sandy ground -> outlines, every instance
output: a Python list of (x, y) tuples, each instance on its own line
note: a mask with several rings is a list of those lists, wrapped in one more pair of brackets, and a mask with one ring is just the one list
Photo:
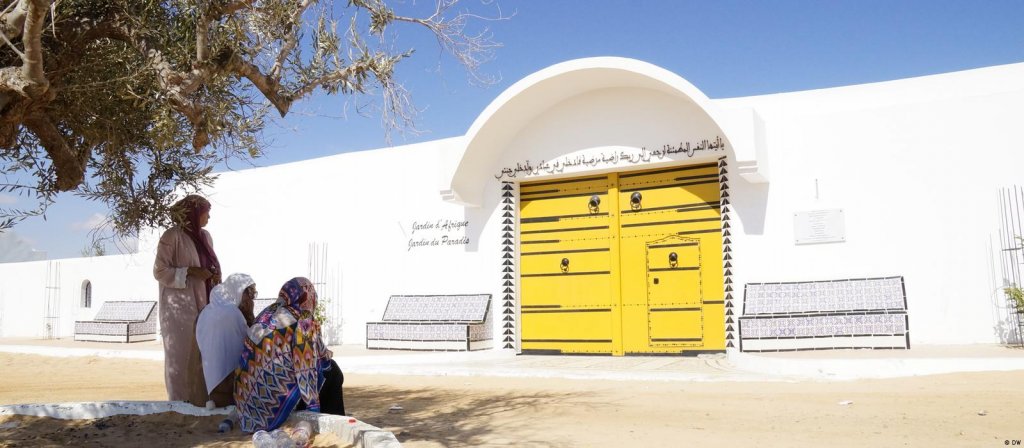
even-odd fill
[[(620, 382), (614, 381), (481, 377), (438, 377), (346, 374), (345, 401), (350, 414), (366, 422), (393, 431), (405, 447), (532, 446), (536, 447), (819, 446), (865, 446), (980, 447), (1013, 446), (1015, 441), (1024, 439), (1024, 371), (943, 375), (883, 380), (785, 383), (773, 382)], [(0, 353), (0, 404), (108, 400), (163, 400), (162, 362), (86, 357), (62, 358)], [(170, 426), (178, 431), (215, 432), (216, 417), (213, 422), (171, 421)], [(66, 430), (76, 425), (97, 429), (95, 422), (53, 422), (51, 430)], [(147, 446), (184, 446), (166, 436)], [(143, 439), (126, 438), (111, 446), (140, 446)], [(1, 430), (0, 439), (18, 437), (18, 428)], [(208, 438), (199, 446), (232, 446)], [(402, 413), (389, 413), (387, 408), (397, 404), (406, 410)], [(0, 429), (17, 417), (0, 417)]]

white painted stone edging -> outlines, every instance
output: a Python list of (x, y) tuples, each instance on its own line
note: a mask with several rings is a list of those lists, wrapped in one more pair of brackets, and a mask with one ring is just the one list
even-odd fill
[(1024, 370), (1024, 358), (1000, 357), (969, 358), (965, 357), (867, 359), (863, 358), (804, 359), (767, 357), (748, 353), (734, 353), (728, 358), (737, 369), (765, 374), (817, 380), (840, 380), (879, 379), (966, 372), (1010, 371)]
[[(105, 401), (103, 402), (71, 402), (63, 403), (4, 405), (0, 406), (0, 415), (21, 415), (47, 417), (66, 420), (77, 419), (92, 419), (118, 415), (145, 415), (166, 412), (176, 412), (182, 414), (197, 416), (228, 415), (233, 407), (209, 409), (197, 407), (187, 403), (178, 401)], [(401, 445), (392, 433), (350, 417), (323, 414), (306, 411), (296, 411), (288, 419), (293, 423), (299, 421), (309, 421), (316, 433), (332, 433), (347, 443), (359, 448), (400, 448)]]

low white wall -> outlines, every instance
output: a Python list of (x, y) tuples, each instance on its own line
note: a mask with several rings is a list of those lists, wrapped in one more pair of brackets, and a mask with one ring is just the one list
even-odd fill
[[(138, 255), (116, 255), (110, 256), (1, 264), (0, 270), (0, 337), (73, 337), (74, 321), (91, 319), (104, 301), (113, 300), (157, 300), (158, 286), (152, 275), (152, 258)], [(87, 279), (92, 285), (92, 303), (90, 308), (82, 308), (82, 285)]]

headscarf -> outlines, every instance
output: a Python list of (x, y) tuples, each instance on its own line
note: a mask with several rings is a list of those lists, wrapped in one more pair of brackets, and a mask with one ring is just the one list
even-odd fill
[(287, 282), (283, 285), (278, 297), (278, 302), (282, 302), (292, 309), (302, 312), (313, 312), (315, 308), (318, 297), (314, 286), (311, 281), (303, 277), (297, 277)]
[(248, 328), (242, 313), (238, 308), (245, 290), (255, 282), (247, 274), (232, 274), (222, 283), (215, 286), (211, 291), (210, 304), (201, 310), (196, 327), (196, 337), (200, 349), (205, 381), (209, 393), (234, 370), (238, 367)]
[(312, 318), (317, 299), (314, 285), (306, 278), (297, 277), (290, 280), (282, 286), (277, 301), (262, 311), (249, 329), (242, 355), (242, 362), (236, 375), (235, 398), (241, 429), (250, 432), (262, 429), (273, 430), (283, 423), (301, 399), (310, 411), (319, 412), (319, 391), (325, 380), (323, 372), (331, 363), (321, 337), (319, 324)]
[[(206, 239), (202, 237), (202, 229), (199, 223), (199, 217), (211, 209), (211, 203), (200, 195), (188, 195), (170, 207), (175, 220), (178, 220), (179, 224), (194, 243), (200, 260), (201, 267), (214, 272), (220, 272), (220, 266), (218, 258)], [(212, 277), (206, 280), (206, 289), (208, 299), (214, 285)]]

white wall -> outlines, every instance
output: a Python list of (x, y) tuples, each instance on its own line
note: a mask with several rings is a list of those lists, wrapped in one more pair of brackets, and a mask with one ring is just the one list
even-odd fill
[[(731, 184), (733, 204), (741, 226), (734, 241), (736, 282), (791, 281), (898, 275), (905, 276), (912, 344), (998, 342), (1005, 313), (1000, 286), (998, 189), (1023, 182), (1020, 171), (1024, 158), (1024, 63), (938, 76), (843, 88), (719, 101), (723, 107), (754, 107), (765, 121), (772, 172), (770, 184), (750, 184), (734, 178)], [(847, 242), (804, 246), (794, 245), (793, 212), (837, 208), (844, 209)]]
[(295, 276), (317, 277), (313, 271), (324, 273), (318, 292), (328, 301), (332, 319), (330, 343), (362, 343), (365, 338), (365, 322), (381, 319), (389, 295), (400, 294), (471, 293), (490, 292), (479, 279), (487, 269), (481, 264), (476, 237), (482, 223), (474, 218), (469, 225), (470, 245), (409, 247), (409, 239), (432, 241), (445, 235), (462, 236), (468, 231), (448, 232), (427, 229), (413, 230), (413, 223), (467, 220), (466, 211), (460, 206), (442, 202), (437, 193), (440, 153), (456, 140), (444, 140), (415, 145), (345, 154), (302, 162), (222, 174), (208, 196), (213, 205), (209, 227), (224, 273), (244, 272), (254, 276), (261, 297), (275, 297), (282, 283)]
[[(157, 300), (158, 286), (152, 275), (152, 258), (138, 255), (115, 255), (111, 256), (0, 264), (0, 337), (73, 337), (74, 320), (90, 320), (103, 302), (110, 300)], [(92, 283), (92, 308), (81, 308), (82, 286), (85, 279)], [(47, 297), (53, 297), (53, 307), (47, 315)], [(53, 326), (49, 334), (46, 325), (49, 321)]]
[[(1005, 312), (1000, 288), (997, 189), (1019, 182), (1024, 150), (1024, 64), (900, 81), (796, 93), (714, 101), (729, 116), (756, 117), (763, 126), (756, 134), (771, 166), (770, 183), (754, 184), (732, 175), (734, 284), (903, 275), (907, 282), (912, 344), (997, 342)], [(468, 142), (462, 137), (222, 174), (207, 195), (213, 204), (209, 228), (225, 272), (247, 272), (255, 278), (262, 297), (273, 297), (286, 280), (295, 276), (320, 276), (320, 295), (330, 301), (330, 343), (362, 343), (366, 322), (380, 319), (389, 294), (491, 293), (496, 331), (501, 321), (500, 181), (494, 177), (519, 162), (585, 157), (717, 137), (722, 131), (703, 109), (684, 95), (640, 87), (635, 83), (568, 96), (526, 117), (511, 117), (515, 123), (483, 177), (481, 207), (466, 207), (442, 201), (437, 188), (448, 185)], [(61, 330), (68, 337), (74, 319), (89, 317), (104, 299), (156, 299), (157, 288), (150, 271), (157, 233), (141, 238), (139, 255), (60, 260)], [(47, 261), (0, 265), (0, 337), (42, 337)], [(803, 246), (793, 243), (793, 212), (832, 208), (845, 210), (846, 243)], [(563, 177), (704, 161), (726, 155), (735, 163), (731, 150), (688, 157), (679, 155), (637, 163), (607, 163), (534, 173), (530, 179)], [(468, 245), (409, 247), (409, 240), (440, 238), (445, 234), (469, 237)], [(413, 228), (413, 222), (469, 221), (469, 229), (457, 232)], [(94, 310), (78, 310), (81, 280), (93, 281)]]

